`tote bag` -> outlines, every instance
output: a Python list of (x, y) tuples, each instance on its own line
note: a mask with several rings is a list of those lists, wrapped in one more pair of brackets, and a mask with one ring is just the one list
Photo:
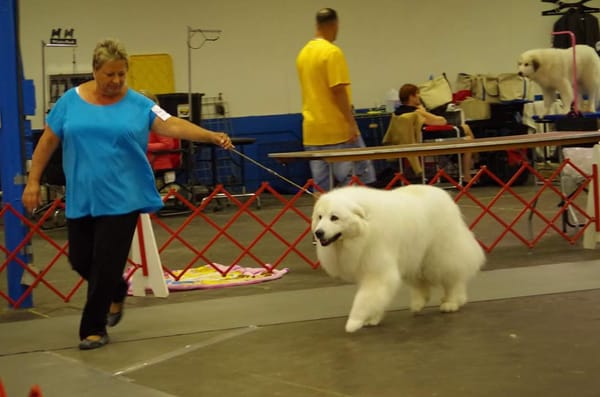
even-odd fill
[(498, 75), (498, 81), (499, 99), (502, 101), (506, 101), (523, 100), (528, 98), (528, 87), (527, 80), (516, 73), (506, 73)]
[(422, 102), (427, 109), (434, 109), (452, 102), (452, 90), (447, 80), (444, 76), (440, 76), (418, 85)]

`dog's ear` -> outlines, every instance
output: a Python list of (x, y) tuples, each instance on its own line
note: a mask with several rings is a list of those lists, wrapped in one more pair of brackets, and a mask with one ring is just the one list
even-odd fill
[(362, 219), (366, 219), (367, 216), (365, 211), (363, 207), (357, 204), (356, 204), (352, 206), (352, 213), (356, 215)]
[(540, 66), (540, 62), (535, 58), (532, 58), (531, 63), (533, 67), (533, 70), (536, 71), (538, 70)]

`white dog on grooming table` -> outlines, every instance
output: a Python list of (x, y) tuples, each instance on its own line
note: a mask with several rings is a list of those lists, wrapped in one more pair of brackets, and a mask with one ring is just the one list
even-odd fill
[[(562, 113), (568, 113), (571, 109), (571, 105), (574, 99), (573, 84), (573, 57), (572, 48), (564, 49), (547, 48), (530, 50), (525, 52), (519, 57), (518, 66), (518, 72), (520, 76), (527, 77), (536, 82), (543, 90), (545, 110), (545, 114), (550, 113), (550, 109), (556, 98), (556, 90), (560, 93), (562, 104)], [(586, 94), (588, 98), (587, 106), (579, 110), (592, 112), (596, 111), (600, 97), (600, 58), (592, 47), (585, 45), (576, 45), (576, 66), (578, 90), (580, 95)], [(580, 97), (578, 103), (582, 103)]]

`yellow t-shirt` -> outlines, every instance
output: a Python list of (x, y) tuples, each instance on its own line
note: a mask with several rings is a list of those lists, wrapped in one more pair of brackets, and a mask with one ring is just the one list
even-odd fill
[(303, 145), (327, 145), (341, 143), (349, 140), (350, 133), (348, 124), (343, 115), (335, 104), (331, 88), (341, 84), (346, 85), (349, 99), (350, 101), (350, 82), (348, 68), (344, 55), (339, 47), (324, 39), (317, 38), (308, 42), (298, 55), (296, 62), (302, 93), (303, 137)]

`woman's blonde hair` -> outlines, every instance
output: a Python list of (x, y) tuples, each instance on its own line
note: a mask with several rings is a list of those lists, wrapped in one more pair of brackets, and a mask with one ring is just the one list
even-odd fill
[(103, 66), (106, 62), (111, 61), (117, 61), (121, 60), (125, 62), (128, 69), (128, 55), (123, 44), (119, 41), (115, 39), (106, 39), (97, 43), (93, 55), (93, 70), (97, 70)]

